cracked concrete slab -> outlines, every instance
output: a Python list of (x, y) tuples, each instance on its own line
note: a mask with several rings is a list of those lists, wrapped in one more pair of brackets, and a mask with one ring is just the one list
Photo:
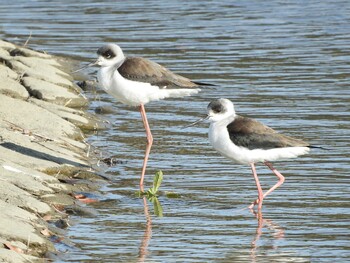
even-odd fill
[(80, 94), (82, 90), (74, 85), (65, 64), (57, 57), (0, 40), (0, 212), (0, 262), (44, 262), (45, 254), (55, 249), (51, 241), (40, 231), (45, 230), (47, 235), (50, 225), (44, 220), (62, 220), (69, 215), (61, 211), (65, 207), (79, 207), (74, 197), (74, 191), (87, 187), (87, 183), (83, 185), (64, 183), (76, 178), (74, 176), (85, 171), (91, 173), (90, 160), (87, 156), (89, 146), (84, 142), (85, 137), (81, 129), (96, 129), (101, 126), (102, 122), (92, 115), (80, 110), (71, 108), (87, 106), (88, 100)]

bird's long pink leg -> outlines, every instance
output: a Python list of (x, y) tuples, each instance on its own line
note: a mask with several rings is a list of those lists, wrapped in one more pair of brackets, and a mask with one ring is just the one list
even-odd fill
[[(266, 192), (264, 193), (263, 198), (264, 198), (272, 192), (277, 188), (283, 184), (285, 180), (284, 176), (275, 169), (270, 162), (265, 161), (264, 164), (270, 168), (273, 172), (279, 179), (279, 181), (272, 187)], [(249, 208), (250, 208), (257, 204), (259, 200), (258, 198), (257, 200), (255, 200)]]
[(252, 209), (256, 203), (257, 205), (258, 203), (258, 210), (261, 210), (264, 196), (263, 193), (258, 177), (256, 171), (254, 163), (251, 163), (251, 167), (256, 184), (258, 192), (258, 199), (253, 203), (249, 206), (249, 209)]
[(148, 122), (144, 106), (142, 103), (140, 106), (140, 111), (144, 126), (146, 132), (147, 142), (145, 154), (140, 181), (140, 190), (143, 192), (144, 189), (143, 184), (145, 174), (148, 160), (150, 151), (153, 143), (153, 138)]
[(276, 170), (272, 165), (272, 164), (266, 161), (265, 160), (265, 165), (269, 167), (276, 176), (278, 177), (279, 181), (264, 194), (264, 198), (273, 191), (284, 183), (285, 179), (283, 175)]

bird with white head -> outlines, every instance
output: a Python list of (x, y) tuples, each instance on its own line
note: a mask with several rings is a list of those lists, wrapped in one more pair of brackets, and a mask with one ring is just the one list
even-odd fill
[[(272, 166), (271, 162), (284, 159), (293, 158), (306, 154), (310, 151), (310, 148), (323, 148), (321, 147), (313, 146), (304, 141), (281, 134), (269, 127), (256, 120), (246, 117), (241, 116), (236, 114), (233, 103), (230, 100), (221, 98), (211, 101), (207, 108), (208, 113), (206, 117), (199, 120), (187, 126), (188, 127), (205, 120), (210, 120), (209, 135), (209, 140), (214, 149), (227, 158), (237, 163), (250, 165), (252, 170), (258, 191), (258, 198), (248, 207), (252, 209), (257, 204), (259, 211), (262, 207), (264, 198), (281, 185), (282, 185), (285, 179), (283, 175)], [(256, 162), (263, 162), (278, 178), (278, 182), (267, 191), (263, 193), (255, 167)]]
[(95, 62), (91, 63), (75, 72), (82, 70), (84, 68), (96, 65), (100, 66), (98, 73), (98, 81), (100, 86), (109, 94), (122, 103), (131, 106), (135, 106), (139, 107), (143, 122), (146, 131), (147, 143), (140, 181), (140, 190), (143, 191), (143, 183), (150, 151), (153, 141), (153, 137), (148, 122), (144, 105), (152, 101), (161, 100), (167, 98), (172, 98), (188, 96), (198, 93), (201, 86), (213, 86), (215, 85), (193, 81), (187, 78), (174, 73), (159, 64), (147, 59), (140, 57), (126, 57), (120, 47), (115, 44), (108, 44), (99, 48), (97, 52), (98, 58)]

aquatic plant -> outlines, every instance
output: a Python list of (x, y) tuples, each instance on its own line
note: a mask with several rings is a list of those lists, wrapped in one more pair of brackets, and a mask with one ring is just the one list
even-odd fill
[(159, 171), (157, 171), (153, 179), (153, 187), (152, 187), (146, 192), (148, 197), (156, 197), (161, 184), (163, 179), (163, 173), (160, 169)]
[(137, 195), (140, 197), (146, 197), (148, 200), (149, 201), (153, 203), (154, 210), (154, 214), (159, 217), (162, 217), (163, 215), (163, 210), (161, 205), (157, 197), (158, 195), (158, 191), (161, 185), (163, 178), (163, 173), (160, 169), (159, 171), (157, 171), (153, 179), (153, 186), (145, 192), (139, 191), (137, 191)]

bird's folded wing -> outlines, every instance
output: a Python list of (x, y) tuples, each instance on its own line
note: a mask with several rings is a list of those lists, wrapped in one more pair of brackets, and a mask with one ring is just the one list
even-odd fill
[(186, 78), (172, 72), (159, 64), (144, 58), (138, 57), (127, 57), (124, 62), (118, 69), (119, 73), (125, 78), (130, 80), (135, 81), (143, 82), (158, 86), (161, 88), (191, 88), (198, 87), (198, 85)]
[(241, 116), (237, 116), (233, 122), (227, 126), (228, 131), (231, 140), (235, 145), (240, 146), (247, 148), (251, 150), (256, 149), (267, 149), (287, 147), (307, 147), (311, 145), (301, 140), (297, 139), (277, 133), (276, 131), (253, 119)]

